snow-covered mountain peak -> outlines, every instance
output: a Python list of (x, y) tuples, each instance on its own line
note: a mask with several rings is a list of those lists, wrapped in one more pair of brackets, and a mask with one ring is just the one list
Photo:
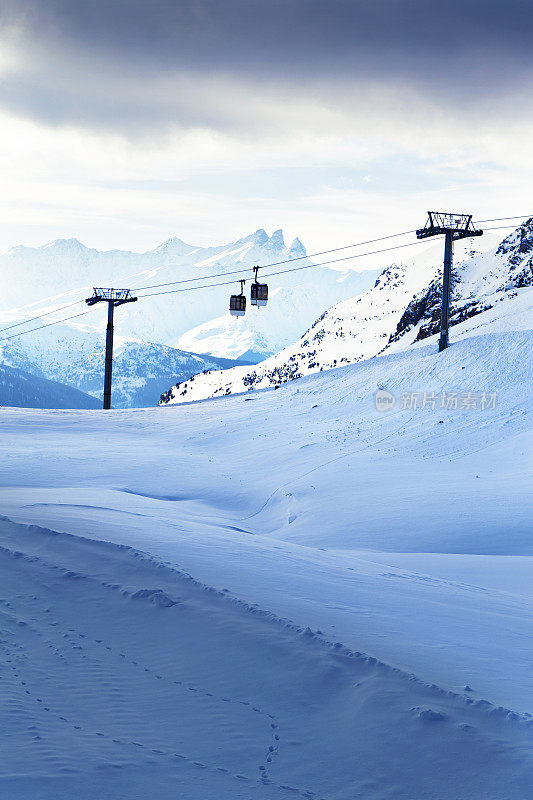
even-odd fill
[(88, 252), (92, 249), (82, 243), (76, 238), (70, 238), (66, 239), (56, 239), (37, 249), (46, 250), (52, 250), (61, 254), (73, 252)]
[(226, 247), (236, 247), (243, 244), (250, 243), (255, 247), (272, 251), (281, 252), (286, 250), (286, 246), (282, 229), (276, 229), (270, 237), (264, 229), (260, 228), (253, 233), (241, 238), (234, 243), (226, 245)]
[(253, 241), (255, 245), (261, 246), (265, 245), (269, 240), (268, 235), (265, 230), (261, 228), (245, 239), (248, 240)]
[(269, 240), (269, 245), (271, 249), (277, 250), (281, 250), (285, 248), (284, 238), (282, 229), (277, 229), (271, 236)]
[(502, 290), (511, 286), (520, 287), (531, 285), (533, 278), (533, 217), (521, 225), (508, 237), (500, 244), (496, 251), (496, 256), (508, 260), (510, 267), (509, 280), (499, 288)]
[(159, 254), (181, 256), (190, 253), (194, 248), (193, 246), (188, 244), (181, 239), (175, 236), (168, 239), (155, 248), (153, 252)]
[(298, 237), (296, 237), (292, 242), (289, 248), (289, 252), (292, 256), (297, 257), (306, 256), (306, 249)]
[(512, 250), (515, 251), (513, 255), (520, 254), (526, 254), (533, 249), (533, 217), (522, 224), (500, 243), (496, 251), (498, 255), (507, 253)]
[[(276, 385), (315, 372), (370, 358), (390, 350), (401, 350), (438, 332), (440, 319), (442, 268), (442, 241), (404, 263), (395, 263), (383, 270), (372, 287), (359, 296), (343, 300), (324, 312), (297, 342), (252, 368), (237, 367), (224, 373), (199, 375), (185, 387), (173, 387), (165, 396), (165, 402), (182, 402)], [(533, 221), (529, 220), (498, 246), (485, 253), (463, 258), (472, 248), (456, 247), (458, 259), (453, 272), (450, 321), (452, 326), (517, 297), (516, 293), (533, 284)]]
[(57, 239), (40, 246), (35, 246), (17, 245), (9, 249), (5, 254), (7, 256), (15, 256), (19, 257), (28, 254), (36, 254), (43, 253), (64, 255), (62, 254), (75, 253), (96, 252), (82, 243), (77, 238), (69, 238), (67, 239)]
[(408, 271), (408, 265), (404, 264), (393, 263), (381, 272), (374, 285), (374, 289), (393, 289), (395, 288), (405, 281), (405, 278)]

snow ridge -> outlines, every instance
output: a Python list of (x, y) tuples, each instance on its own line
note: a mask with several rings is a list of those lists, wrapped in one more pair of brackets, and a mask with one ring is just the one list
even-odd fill
[[(130, 546), (102, 539), (95, 539), (39, 526), (15, 522), (4, 515), (0, 515), (0, 519), (21, 531), (33, 536), (53, 538), (75, 547), (89, 548), (93, 551), (112, 551), (131, 557), (156, 572), (160, 583), (165, 572), (205, 594), (209, 594), (224, 603), (229, 603), (245, 613), (260, 617), (267, 622), (290, 632), (334, 655), (336, 660), (343, 659), (362, 663), (376, 672), (393, 675), (441, 698), (446, 698), (461, 706), (467, 706), (498, 719), (521, 725), (533, 732), (533, 716), (527, 712), (521, 712), (502, 706), (497, 706), (484, 698), (473, 699), (469, 692), (473, 691), (468, 686), (465, 693), (458, 693), (424, 681), (414, 674), (388, 664), (371, 655), (352, 649), (341, 642), (328, 639), (321, 631), (313, 631), (307, 626), (298, 625), (288, 618), (284, 618), (255, 604), (244, 601), (226, 589), (222, 590), (202, 582), (182, 568), (168, 562), (163, 562), (149, 553)], [(134, 599), (149, 602), (161, 608), (170, 608), (180, 603), (179, 597), (171, 596), (162, 588), (125, 588), (122, 584), (102, 582), (104, 588)], [(64, 577), (69, 579), (95, 581), (95, 577), (83, 572), (65, 568), (40, 556), (28, 555), (22, 551), (0, 545), (0, 551), (11, 557), (45, 565), (51, 569), (60, 571)], [(420, 715), (427, 719), (432, 717)]]

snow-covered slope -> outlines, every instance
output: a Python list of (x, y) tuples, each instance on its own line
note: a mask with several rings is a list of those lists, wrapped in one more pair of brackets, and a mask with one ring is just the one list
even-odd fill
[[(177, 348), (221, 357), (259, 360), (274, 353), (299, 336), (325, 307), (366, 290), (375, 278), (375, 271), (341, 273), (327, 267), (313, 269), (313, 280), (306, 281), (306, 271), (272, 277), (270, 281), (271, 295), (276, 298), (273, 314), (266, 315), (255, 309), (245, 319), (237, 321), (227, 313), (229, 295), (239, 289), (238, 278), (253, 278), (252, 267), (299, 258), (298, 266), (306, 266), (305, 249), (297, 238), (287, 247), (280, 229), (269, 236), (261, 229), (235, 242), (214, 247), (196, 247), (174, 237), (153, 250), (142, 254), (125, 251), (100, 251), (86, 247), (75, 239), (59, 240), (38, 248), (16, 247), (0, 257), (0, 281), (11, 288), (0, 297), (0, 320), (12, 323), (90, 295), (94, 286), (156, 287), (143, 293), (164, 292), (157, 296), (146, 296), (133, 306), (121, 310), (119, 325), (121, 334), (137, 341), (163, 344)], [(214, 286), (199, 292), (182, 292), (167, 294), (169, 290), (196, 285), (195, 278), (219, 274), (223, 277), (202, 283), (236, 284)], [(103, 308), (96, 308), (92, 314), (84, 319), (84, 325), (98, 331), (105, 326)], [(233, 275), (235, 270), (247, 269), (244, 275)], [(165, 284), (183, 280), (178, 286)]]
[[(251, 369), (238, 366), (227, 372), (202, 375), (173, 387), (163, 396), (162, 403), (176, 403), (276, 385), (310, 373), (369, 358), (390, 350), (402, 349), (436, 332), (439, 326), (442, 269), (440, 265), (442, 255), (440, 242), (422, 255), (404, 263), (394, 264), (380, 274), (373, 287), (362, 295), (342, 301), (324, 313), (296, 343)], [(506, 304), (520, 293), (528, 292), (533, 282), (533, 219), (529, 219), (495, 248), (481, 254), (469, 249), (462, 259), (456, 260), (451, 305), (451, 325), (456, 324), (487, 309)], [(455, 249), (459, 255), (461, 250), (458, 242)], [(451, 339), (457, 334), (452, 330)]]
[(93, 397), (70, 386), (42, 378), (19, 369), (0, 364), (0, 405), (31, 408), (68, 409), (88, 409), (100, 407), (100, 403)]
[[(0, 506), (0, 666), (2, 711), (0, 793), (11, 800), (177, 799), (206, 800), (385, 800), (526, 800), (533, 784), (533, 704), (530, 635), (533, 617), (531, 510), (531, 330), (503, 332), (506, 317), (487, 323), (505, 304), (456, 325), (454, 346), (437, 355), (434, 336), (407, 350), (306, 377), (273, 390), (185, 405), (134, 411), (55, 412), (1, 409)], [(388, 412), (377, 412), (373, 396), (380, 386), (398, 399)], [(457, 336), (457, 331), (484, 319), (483, 335)], [(423, 408), (401, 398), (435, 396)]]

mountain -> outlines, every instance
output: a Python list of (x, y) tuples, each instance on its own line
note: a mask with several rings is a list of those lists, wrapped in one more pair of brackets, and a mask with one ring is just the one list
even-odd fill
[[(403, 349), (434, 334), (439, 328), (442, 270), (441, 242), (420, 256), (404, 263), (393, 264), (380, 274), (373, 287), (360, 296), (344, 300), (323, 313), (297, 342), (251, 369), (238, 367), (224, 373), (210, 373), (176, 385), (162, 396), (162, 403), (178, 403), (272, 386), (301, 377), (306, 374), (370, 358), (385, 352)], [(531, 292), (533, 265), (533, 218), (520, 226), (496, 247), (481, 255), (472, 251), (454, 267), (451, 303), (451, 322), (452, 326), (501, 304), (505, 304), (522, 292)]]
[[(269, 236), (262, 228), (232, 243), (211, 247), (198, 247), (173, 236), (153, 250), (143, 253), (116, 250), (102, 251), (87, 247), (75, 239), (57, 240), (42, 247), (15, 247), (0, 257), (0, 280), (10, 289), (0, 297), (0, 320), (10, 324), (42, 314), (92, 294), (93, 285), (131, 288), (139, 295), (139, 302), (116, 314), (117, 331), (123, 336), (136, 341), (162, 344), (186, 351), (248, 361), (258, 361), (277, 352), (298, 337), (327, 306), (360, 293), (371, 286), (377, 274), (374, 270), (340, 272), (326, 266), (307, 271), (306, 249), (298, 239), (287, 245), (280, 229)], [(298, 271), (271, 276), (269, 313), (253, 308), (245, 318), (236, 319), (228, 314), (229, 295), (240, 289), (238, 279), (242, 277), (252, 280), (252, 266), (283, 263), (264, 272), (284, 272), (296, 258)], [(105, 324), (105, 309), (97, 306), (83, 321), (83, 329), (101, 332)], [(188, 291), (197, 285), (218, 284), (198, 291)]]
[[(236, 360), (214, 358), (210, 356), (201, 356), (159, 344), (130, 341), (125, 341), (115, 349), (113, 364), (113, 405), (116, 408), (156, 406), (161, 394), (161, 388), (168, 376), (174, 376), (181, 380), (187, 379), (200, 370), (222, 370), (235, 366)], [(103, 345), (91, 354), (90, 361), (80, 363), (76, 383), (90, 394), (101, 398), (103, 384), (104, 362), (104, 349)], [(66, 378), (69, 372), (68, 366), (63, 370)]]
[[(105, 345), (104, 337), (93, 332), (80, 330), (68, 325), (58, 325), (15, 339), (0, 343), (0, 360), (9, 367), (17, 369), (41, 379), (47, 379), (71, 386), (99, 400), (95, 405), (100, 406), (103, 388)], [(117, 337), (114, 349), (112, 403), (115, 408), (152, 406), (157, 404), (163, 387), (174, 381), (182, 381), (202, 370), (222, 370), (241, 362), (198, 355), (158, 344), (139, 342)], [(74, 407), (95, 407), (90, 405)]]
[(90, 409), (99, 408), (101, 404), (97, 399), (76, 389), (58, 382), (45, 379), (15, 368), (0, 364), (0, 406), (32, 408), (59, 409)]

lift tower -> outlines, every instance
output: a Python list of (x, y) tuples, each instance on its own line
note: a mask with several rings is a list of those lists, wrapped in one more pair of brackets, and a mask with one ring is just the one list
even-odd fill
[(114, 308), (123, 304), (137, 301), (137, 297), (132, 297), (128, 289), (98, 288), (94, 287), (93, 290), (93, 296), (86, 299), (86, 303), (91, 306), (99, 302), (108, 302), (108, 319), (106, 333), (105, 367), (103, 405), (104, 410), (111, 409), (112, 362), (113, 354), (113, 337), (114, 329), (113, 324)]
[(453, 253), (453, 241), (474, 236), (481, 236), (483, 231), (474, 229), (472, 222), (472, 215), (458, 214), (429, 211), (425, 227), (416, 231), (417, 239), (423, 239), (438, 235), (445, 235), (445, 241), (442, 299), (440, 328), (439, 353), (448, 347), (449, 313), (450, 289)]

